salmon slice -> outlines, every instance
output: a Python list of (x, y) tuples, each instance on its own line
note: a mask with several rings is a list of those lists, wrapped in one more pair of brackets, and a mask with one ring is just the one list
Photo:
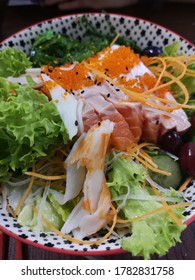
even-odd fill
[(119, 112), (120, 113), (121, 113), (127, 122), (132, 133), (135, 139), (135, 143), (139, 141), (142, 134), (143, 124), (143, 113), (141, 109), (138, 109), (132, 106), (134, 105), (129, 103), (129, 105), (122, 105), (122, 104), (116, 107)]
[(112, 103), (117, 110), (124, 118), (127, 123), (128, 123), (130, 131), (131, 131), (135, 139), (135, 142), (139, 142), (142, 132), (143, 123), (143, 119), (142, 104), (138, 102), (129, 102), (127, 101), (127, 97), (123, 92), (112, 85), (107, 81), (104, 81), (104, 83), (102, 83), (101, 90), (101, 94), (107, 101)]
[(131, 131), (130, 130), (128, 125), (124, 118), (117, 110), (114, 114), (110, 115), (106, 115), (102, 116), (102, 120), (104, 120), (108, 119), (113, 122), (115, 123), (114, 129), (112, 133), (110, 138), (110, 142), (111, 146), (113, 146), (117, 149), (122, 151), (127, 149), (127, 147), (131, 145), (134, 141), (135, 143), (135, 139)]
[[(179, 132), (186, 131), (191, 125), (185, 112), (183, 109), (177, 109), (170, 113), (170, 118), (169, 116), (161, 115), (160, 122), (161, 120), (162, 125), (162, 129), (161, 134), (163, 134), (170, 130), (174, 129)], [(176, 101), (172, 94), (168, 92), (164, 95), (167, 100), (173, 101), (177, 102)]]
[(142, 134), (143, 124), (143, 114), (142, 107), (140, 103), (133, 102), (129, 103), (131, 102), (127, 103), (119, 103), (115, 104), (115, 106), (117, 110), (125, 119), (129, 126), (129, 128), (133, 135), (135, 139), (135, 143), (139, 141)]
[(135, 138), (133, 134), (129, 128), (129, 126), (124, 117), (120, 114), (112, 103), (105, 100), (103, 96), (99, 94), (99, 90), (94, 88), (90, 93), (84, 95), (84, 99), (92, 106), (99, 115), (102, 121), (103, 120), (109, 120), (115, 123), (114, 128), (114, 129), (111, 135), (110, 142), (112, 146), (119, 150), (126, 150), (128, 146), (135, 142)]
[(160, 117), (159, 113), (154, 112), (149, 110), (146, 109), (148, 108), (143, 108), (143, 125), (141, 139), (143, 141), (154, 143), (154, 144), (157, 143), (159, 134), (161, 129)]
[[(127, 48), (115, 45), (101, 52), (91, 59), (91, 65), (96, 69), (109, 76), (114, 81), (112, 83), (96, 75), (88, 69), (84, 63), (75, 63), (67, 67), (63, 66), (56, 70), (59, 75), (55, 76), (55, 68), (51, 74), (48, 70), (48, 75), (54, 75), (54, 78), (60, 76), (60, 85), (66, 88), (66, 92), (72, 93), (77, 101), (77, 106), (67, 106), (67, 111), (73, 115), (73, 107), (75, 107), (76, 118), (73, 117), (70, 124), (65, 117), (66, 127), (70, 130), (68, 125), (73, 129), (70, 139), (76, 132), (79, 136), (83, 131), (87, 132), (92, 127), (102, 120), (112, 120), (115, 124), (114, 129), (111, 136), (110, 145), (119, 150), (125, 150), (133, 142), (144, 141), (157, 143), (158, 138), (168, 130), (175, 129), (178, 131), (184, 131), (190, 126), (185, 113), (182, 109), (172, 111), (169, 117), (160, 110), (155, 110), (155, 108), (149, 108), (137, 101), (131, 101), (127, 95), (120, 89), (116, 87), (117, 83), (140, 94), (146, 91), (154, 86), (156, 79), (152, 72), (144, 65), (140, 58)], [(62, 109), (62, 102), (57, 102), (58, 110), (61, 116), (66, 115)], [(164, 97), (168, 100), (174, 101), (173, 97), (168, 91)], [(150, 95), (151, 102), (157, 102), (161, 105), (160, 101), (155, 100)], [(82, 101), (79, 105), (79, 100), (83, 100), (85, 104), (82, 108)], [(69, 105), (68, 102), (70, 98), (67, 98), (66, 104)], [(76, 103), (72, 97), (72, 102)], [(80, 118), (83, 121), (79, 122)], [(76, 123), (75, 127), (72, 125)], [(126, 55), (122, 52), (126, 52)]]
[[(167, 115), (162, 111), (153, 109), (145, 106), (142, 106), (144, 119), (141, 140), (153, 143), (157, 143), (159, 137), (168, 131), (173, 130), (173, 129), (179, 132), (185, 131), (190, 127), (190, 123), (184, 110), (182, 109), (178, 109), (171, 112)], [(172, 101), (176, 101), (170, 92), (168, 92), (164, 95), (166, 99)]]
[(86, 102), (85, 102), (83, 107), (82, 118), (83, 118), (84, 130), (86, 132), (94, 125), (98, 123), (101, 120), (98, 114), (97, 114), (92, 106)]

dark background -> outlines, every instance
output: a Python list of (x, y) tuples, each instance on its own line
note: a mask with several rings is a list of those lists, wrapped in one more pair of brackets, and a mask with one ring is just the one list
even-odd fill
[[(154, 1), (148, 0), (140, 0), (139, 4), (130, 5), (126, 7), (117, 8), (113, 8), (104, 9), (108, 12), (128, 15), (143, 18), (159, 24), (164, 26), (164, 27), (168, 28), (184, 37), (188, 40), (195, 44), (195, 3), (184, 3), (172, 3), (166, 2), (159, 0)], [(0, 0), (0, 40), (4, 39), (16, 32), (30, 25), (41, 21), (47, 19), (58, 16), (75, 13), (76, 12), (87, 12), (89, 11), (94, 12), (97, 10), (89, 9), (85, 9), (65, 11), (59, 11), (57, 6), (47, 7), (31, 6), (7, 7), (3, 7), (2, 3), (7, 0)]]

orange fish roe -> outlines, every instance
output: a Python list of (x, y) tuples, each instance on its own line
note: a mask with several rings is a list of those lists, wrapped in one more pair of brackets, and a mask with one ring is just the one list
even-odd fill
[[(50, 78), (54, 80), (59, 84), (65, 89), (69, 91), (82, 89), (84, 87), (92, 86), (94, 83), (90, 77), (89, 78), (88, 69), (83, 65), (85, 64), (79, 63), (81, 64), (77, 64), (72, 68), (68, 69), (70, 66), (70, 64), (66, 64), (62, 66), (54, 68), (51, 69), (51, 66), (46, 67), (48, 66), (43, 67), (43, 71), (50, 76)], [(63, 68), (65, 68), (68, 70), (63, 70)]]
[(128, 89), (138, 93), (140, 93), (144, 92), (144, 87), (143, 89), (140, 85), (140, 81), (139, 83), (138, 78), (136, 79), (130, 79), (127, 81), (125, 77), (122, 77), (118, 79), (120, 85), (122, 85), (126, 88), (128, 88)]
[(164, 98), (166, 93), (168, 92), (171, 93), (171, 89), (170, 86), (164, 86), (164, 87), (158, 90), (156, 94), (158, 97), (163, 98)]
[[(141, 57), (128, 47), (124, 46), (120, 46), (115, 49), (110, 48), (106, 48), (102, 51), (86, 60), (92, 67), (100, 71), (112, 79), (116, 81), (121, 85), (133, 91), (138, 93), (142, 93), (155, 87), (157, 82), (157, 78), (152, 74), (146, 73), (142, 76), (138, 76), (132, 79), (127, 80), (126, 76), (131, 70), (133, 68), (140, 63), (141, 59), (147, 64), (149, 58)], [(100, 84), (104, 79), (94, 75), (91, 78), (89, 71), (84, 63), (77, 63), (74, 65), (68, 63), (62, 66), (53, 68), (52, 66), (46, 66), (41, 69), (65, 89), (70, 92), (76, 90), (80, 90), (85, 87), (93, 86), (95, 84)], [(164, 97), (164, 95), (169, 89), (168, 87), (164, 87), (153, 93), (161, 97)]]
[(127, 81), (125, 78), (121, 78), (120, 80), (120, 84), (121, 84), (125, 87), (135, 92), (140, 93), (144, 92), (147, 89), (152, 89), (155, 85), (157, 80), (156, 79), (154, 76), (150, 75), (147, 73), (146, 72), (143, 76), (139, 76), (135, 79), (131, 79)]
[[(143, 76), (139, 77), (140, 86), (143, 90), (144, 93), (145, 88), (146, 86), (148, 90), (153, 89), (155, 87), (157, 80), (158, 79), (154, 76), (152, 76), (147, 73), (146, 72)], [(158, 97), (162, 97), (163, 98), (166, 92), (170, 91), (170, 87), (166, 86), (162, 88), (157, 90), (158, 91), (154, 91), (154, 95), (155, 93)]]
[(156, 77), (151, 75), (147, 73), (144, 74), (144, 75), (139, 78), (141, 86), (143, 87), (146, 86), (149, 88), (147, 89), (152, 89), (155, 85), (157, 81)]
[(120, 74), (127, 74), (130, 70), (132, 68), (139, 63), (140, 59), (139, 60), (139, 55), (134, 53), (130, 48), (123, 46), (121, 46), (116, 49), (113, 49), (115, 50), (109, 48), (105, 49), (101, 52), (100, 52), (94, 57), (88, 60), (90, 64), (91, 63), (96, 65), (93, 65), (99, 70), (103, 72), (106, 72), (109, 76), (110, 78), (114, 78), (119, 77)]
[[(144, 92), (153, 88), (154, 88), (157, 82), (157, 78), (152, 74), (146, 73), (142, 76), (137, 76), (136, 78), (127, 80), (125, 76), (127, 74), (131, 71), (131, 69), (140, 63), (141, 59), (139, 55), (134, 53), (135, 52), (128, 47), (124, 46), (121, 46), (116, 49), (107, 48), (102, 51), (92, 58), (88, 59), (88, 63), (105, 74), (109, 76), (109, 77), (118, 81), (120, 85), (122, 85), (127, 88), (135, 92), (140, 93)], [(170, 90), (168, 87), (164, 87), (157, 92), (153, 92), (158, 96), (163, 97), (166, 92)], [(148, 57), (143, 57), (143, 63), (148, 63)]]
[(147, 66), (151, 60), (150, 57), (145, 56), (141, 56), (140, 58), (143, 63)]
[[(41, 92), (42, 92), (47, 96), (49, 100), (51, 100), (51, 96), (48, 88), (44, 82), (43, 83), (40, 88), (41, 88)], [(39, 77), (41, 81), (42, 79), (41, 74), (40, 76), (39, 74), (38, 79)]]

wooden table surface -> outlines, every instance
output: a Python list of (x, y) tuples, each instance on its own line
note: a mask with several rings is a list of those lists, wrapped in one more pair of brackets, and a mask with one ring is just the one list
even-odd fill
[[(195, 4), (179, 3), (167, 3), (157, 8), (149, 8), (142, 5), (141, 4), (131, 5), (129, 7), (113, 9), (106, 9), (107, 12), (130, 15), (146, 19), (164, 26), (179, 34), (194, 44), (195, 44)], [(75, 12), (93, 12), (94, 10), (85, 9), (81, 10), (73, 10), (66, 12), (59, 11), (56, 7), (43, 8), (36, 6), (21, 6), (19, 7), (8, 7), (0, 9), (0, 41), (6, 38), (16, 32), (30, 25), (43, 20), (67, 14), (71, 14)], [(163, 257), (153, 256), (152, 259), (171, 260), (195, 260), (195, 220), (187, 228), (183, 233), (181, 237), (181, 243), (179, 243), (173, 248)], [(84, 259), (84, 257), (80, 257), (68, 255), (49, 252), (31, 247), (26, 247), (25, 250), (26, 254), (25, 257), (29, 259)], [(123, 254), (104, 256), (104, 259), (140, 259), (138, 258), (133, 258), (128, 252)], [(15, 259), (15, 242), (11, 237), (8, 249), (7, 256), (8, 259)]]

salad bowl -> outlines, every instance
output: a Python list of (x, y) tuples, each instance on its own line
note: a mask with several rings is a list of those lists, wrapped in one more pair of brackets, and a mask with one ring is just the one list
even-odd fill
[[(24, 227), (19, 224), (16, 218), (13, 218), (3, 205), (3, 200), (1, 195), (0, 198), (0, 230), (13, 237), (29, 245), (54, 252), (76, 255), (102, 255), (117, 254), (125, 251), (121, 248), (120, 242), (123, 237), (128, 237), (128, 234), (120, 236), (113, 233), (101, 243), (97, 245), (89, 244), (76, 244), (65, 239), (53, 232), (45, 232), (37, 233)], [(195, 46), (177, 34), (157, 24), (142, 19), (121, 15), (97, 13), (88, 13), (90, 14), (85, 14), (90, 24), (96, 28), (98, 32), (103, 33), (109, 32), (108, 31), (107, 21), (108, 17), (111, 24), (116, 30), (120, 34), (135, 41), (138, 47), (142, 49), (151, 46), (163, 47), (177, 41), (180, 41), (179, 52), (189, 55), (195, 54)], [(46, 31), (51, 29), (56, 33), (64, 33), (74, 38), (81, 38), (85, 31), (77, 25), (77, 20), (83, 16), (83, 14), (76, 14), (47, 20), (28, 27), (5, 40), (0, 45), (0, 51), (8, 47), (15, 47), (23, 51), (28, 55), (30, 54), (31, 47), (37, 35), (42, 34)], [(185, 218), (184, 223), (189, 224), (195, 219), (195, 183), (193, 179), (185, 191), (185, 198), (193, 203), (185, 208)], [(88, 241), (103, 237), (101, 232), (93, 235), (89, 238), (84, 238)]]

